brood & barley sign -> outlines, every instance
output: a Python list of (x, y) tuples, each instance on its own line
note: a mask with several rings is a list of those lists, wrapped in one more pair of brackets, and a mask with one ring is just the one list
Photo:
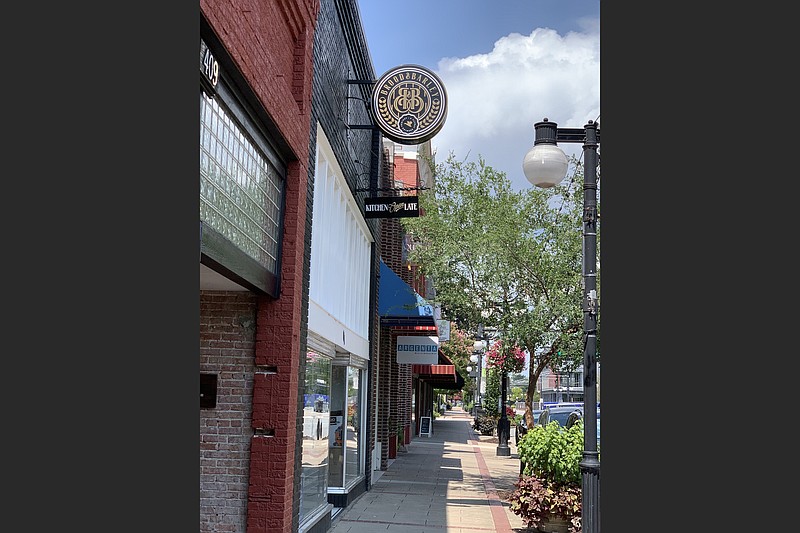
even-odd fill
[(374, 85), (372, 95), (372, 108), (378, 128), (390, 139), (402, 144), (420, 144), (432, 138), (443, 127), (447, 113), (447, 98), (444, 86), (441, 81), (432, 71), (417, 65), (401, 65), (386, 72)]

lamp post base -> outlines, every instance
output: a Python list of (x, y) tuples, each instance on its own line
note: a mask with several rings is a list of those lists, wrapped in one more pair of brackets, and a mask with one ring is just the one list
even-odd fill
[(587, 533), (600, 533), (600, 508), (599, 503), (600, 463), (598, 459), (599, 455), (598, 451), (590, 451), (584, 450), (583, 455), (583, 459), (580, 463), (580, 468), (582, 476), (582, 519), (583, 531)]
[(498, 441), (499, 443), (496, 450), (496, 456), (511, 456), (511, 451), (508, 444), (510, 433), (510, 419), (503, 417), (498, 422)]

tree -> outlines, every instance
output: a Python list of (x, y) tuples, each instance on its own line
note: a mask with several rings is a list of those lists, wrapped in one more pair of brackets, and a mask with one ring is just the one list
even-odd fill
[(515, 402), (523, 400), (525, 396), (525, 394), (522, 388), (515, 386), (511, 388), (510, 399)]
[(472, 364), (469, 358), (473, 351), (474, 342), (471, 336), (466, 332), (451, 324), (450, 339), (440, 344), (440, 349), (453, 363), (459, 372), (465, 372), (467, 366)]
[(571, 162), (572, 175), (558, 186), (547, 189), (532, 187), (519, 192), (513, 191), (505, 173), (496, 171), (480, 157), (477, 163), (457, 161), (452, 153), (444, 163), (433, 165), (434, 187), (419, 194), (421, 217), (400, 219), (413, 244), (409, 258), (433, 284), (443, 315), (467, 331), (476, 331), (479, 324), (496, 329), (500, 338), (527, 351), (530, 358), (529, 379), (526, 400), (526, 420), (532, 428), (532, 403), (539, 375), (547, 367), (555, 370), (578, 367), (583, 360), (582, 267), (582, 165), (574, 157)]
[(499, 407), (501, 395), (501, 377), (500, 372), (495, 369), (491, 368), (486, 370), (486, 387), (483, 399), (484, 400), (483, 407), (489, 415), (499, 415)]
[[(474, 341), (468, 333), (458, 328), (456, 324), (451, 324), (450, 336), (449, 340), (441, 343), (439, 348), (453, 363), (460, 375), (467, 376), (466, 367), (473, 364), (469, 359), (473, 351)], [(465, 384), (462, 390), (470, 395), (474, 395), (475, 384), (473, 379), (465, 379)]]

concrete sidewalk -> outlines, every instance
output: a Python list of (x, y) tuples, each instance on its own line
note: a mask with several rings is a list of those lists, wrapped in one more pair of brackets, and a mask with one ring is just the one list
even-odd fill
[(431, 437), (415, 437), (373, 484), (371, 490), (361, 495), (356, 501), (334, 518), (329, 533), (373, 533), (387, 531), (393, 533), (467, 533), (490, 532), (507, 533), (528, 531), (520, 517), (512, 513), (504, 501), (518, 479), (519, 462), (512, 436), (509, 443), (512, 456), (500, 457), (496, 456), (497, 438), (478, 435), (471, 427), (472, 417), (458, 407), (433, 420)]

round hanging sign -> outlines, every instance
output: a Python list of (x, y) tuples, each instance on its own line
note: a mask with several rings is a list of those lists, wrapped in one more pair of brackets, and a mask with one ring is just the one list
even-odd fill
[(443, 127), (447, 112), (447, 98), (444, 86), (440, 79), (432, 71), (417, 65), (402, 65), (391, 69), (382, 75), (374, 85), (372, 93), (372, 108), (378, 128), (390, 139), (402, 144), (420, 144), (432, 138)]

